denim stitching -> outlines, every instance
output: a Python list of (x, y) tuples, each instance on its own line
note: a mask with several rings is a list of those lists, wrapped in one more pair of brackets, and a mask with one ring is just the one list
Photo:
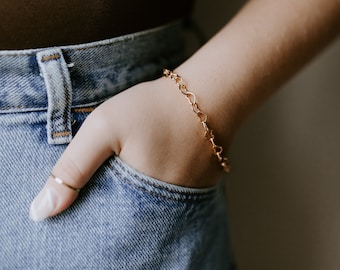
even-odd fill
[[(2, 107), (1, 106), (0, 111), (4, 111), (12, 109), (32, 109), (33, 111), (40, 110), (44, 110), (48, 109), (43, 107), (39, 108), (30, 107), (22, 106), (8, 106), (6, 107)], [(72, 110), (76, 113), (92, 113), (90, 112), (94, 111), (95, 107), (84, 107), (78, 108), (72, 108)], [(101, 103), (104, 101), (101, 101), (97, 103)]]
[(123, 180), (125, 183), (135, 187), (136, 188), (152, 195), (167, 199), (170, 199), (176, 201), (180, 201), (184, 202), (191, 201), (203, 201), (211, 199), (216, 191), (215, 189), (208, 191), (204, 193), (200, 193), (179, 191), (175, 191), (167, 187), (155, 184), (150, 182), (131, 172), (122, 166), (119, 166), (122, 170), (138, 180), (139, 181), (145, 184), (155, 188), (165, 190), (165, 191), (170, 193), (174, 193), (180, 196), (185, 196), (185, 198), (176, 198), (173, 196), (166, 196), (159, 193), (150, 191), (145, 188), (133, 183), (126, 178), (128, 177), (123, 176), (117, 169), (113, 167), (113, 164), (111, 164), (111, 168), (114, 172), (116, 174), (120, 176), (121, 180)]
[(63, 131), (61, 132), (53, 132), (53, 136), (54, 138), (58, 137), (62, 137), (70, 135), (70, 132), (68, 131)]
[(178, 198), (170, 196), (166, 196), (155, 192), (153, 192), (130, 182), (123, 177), (122, 179), (124, 182), (125, 183), (130, 185), (137, 189), (149, 194), (163, 199), (167, 199), (179, 202), (193, 202), (204, 201), (210, 199), (210, 197), (202, 196), (194, 196)]
[(48, 142), (52, 144), (67, 143), (71, 140), (72, 133), (70, 129), (71, 127), (69, 120), (71, 109), (71, 97), (69, 91), (72, 91), (70, 79), (68, 77), (69, 74), (60, 48), (53, 48), (46, 51), (37, 52), (36, 57), (43, 76), (47, 93), (47, 100), (52, 103), (47, 109), (47, 120)]
[[(137, 178), (142, 182), (148, 185), (152, 185), (154, 187), (166, 190), (170, 192), (173, 192), (173, 190), (169, 188), (159, 185), (155, 184), (157, 183), (152, 183), (142, 178), (138, 175), (132, 172), (126, 168), (120, 165), (120, 166), (122, 169), (123, 170), (130, 175), (131, 175)], [(193, 192), (189, 194), (195, 195), (202, 196), (200, 195), (210, 194), (215, 192), (215, 189), (213, 189), (204, 193), (194, 192)], [(188, 194), (188, 192), (180, 191), (176, 191), (176, 193), (186, 195)]]
[(21, 106), (7, 106), (9, 107), (4, 107), (0, 108), (0, 110), (17, 109), (23, 109), (27, 107)]
[[(54, 138), (59, 137), (66, 137), (70, 135), (71, 133), (68, 129), (67, 125), (68, 119), (67, 115), (65, 113), (68, 107), (68, 106), (66, 105), (70, 103), (68, 101), (70, 97), (67, 95), (66, 94), (65, 101), (66, 104), (62, 115), (63, 119), (63, 127), (64, 131), (56, 132), (53, 133)], [(48, 61), (55, 60), (57, 60), (61, 58), (61, 55), (58, 53), (56, 53), (52, 55), (51, 54)], [(65, 79), (65, 76), (63, 76), (63, 84), (64, 86), (68, 84), (67, 83)], [(57, 126), (53, 125), (53, 129), (56, 129), (56, 127)]]
[(53, 60), (57, 60), (61, 58), (61, 55), (58, 53), (57, 53), (50, 55), (46, 55), (42, 56), (41, 61), (43, 62), (47, 62)]
[[(122, 181), (127, 184), (134, 187), (135, 188), (151, 195), (165, 199), (169, 199), (174, 201), (183, 202), (195, 201), (194, 202), (200, 201), (204, 201), (209, 199), (213, 197), (211, 196), (203, 196), (206, 195), (210, 195), (208, 194), (199, 194), (195, 193), (189, 194), (190, 193), (180, 192), (181, 191), (176, 192), (165, 187), (158, 186), (151, 183), (146, 183), (156, 188), (163, 189), (169, 192), (176, 193), (182, 197), (177, 198), (174, 196), (169, 196), (163, 195), (159, 193), (151, 191), (146, 188), (139, 186), (135, 184), (130, 181), (120, 173), (117, 170), (116, 173), (120, 176)], [(134, 177), (138, 178), (138, 180), (144, 183), (145, 183), (145, 181), (136, 175), (131, 175)]]
[(74, 108), (73, 111), (77, 113), (91, 113), (94, 109), (94, 107), (84, 107), (82, 108)]

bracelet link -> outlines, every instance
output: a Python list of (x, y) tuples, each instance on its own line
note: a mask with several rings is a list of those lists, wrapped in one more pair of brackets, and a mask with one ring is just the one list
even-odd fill
[(223, 147), (215, 144), (215, 136), (212, 131), (209, 127), (207, 123), (208, 115), (201, 110), (198, 105), (196, 101), (196, 95), (192, 92), (188, 90), (187, 86), (182, 77), (175, 72), (167, 69), (163, 69), (163, 76), (170, 79), (174, 80), (179, 90), (187, 99), (192, 108), (193, 112), (197, 115), (204, 130), (204, 135), (207, 140), (211, 143), (212, 149), (213, 154), (217, 157), (218, 161), (225, 172), (229, 173), (231, 168), (227, 157), (222, 157)]

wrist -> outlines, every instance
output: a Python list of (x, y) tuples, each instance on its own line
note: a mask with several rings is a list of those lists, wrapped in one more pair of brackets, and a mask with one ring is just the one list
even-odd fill
[(196, 68), (196, 65), (185, 63), (175, 70), (184, 80), (187, 85), (189, 90), (195, 93), (199, 105), (202, 111), (204, 111), (208, 116), (208, 122), (210, 127), (216, 134), (216, 139), (223, 147), (227, 151), (234, 135), (238, 128), (244, 120), (245, 115), (240, 98), (233, 85), (227, 85), (221, 82), (220, 78), (215, 75), (212, 71), (205, 72), (206, 69)]
[(214, 131), (210, 127), (210, 122), (208, 125), (208, 115), (202, 110), (200, 106), (197, 102), (197, 98), (195, 93), (190, 90), (184, 80), (180, 75), (173, 71), (164, 68), (163, 72), (163, 76), (172, 80), (177, 86), (179, 91), (187, 100), (192, 110), (199, 120), (203, 130), (205, 139), (211, 144), (211, 148), (212, 152), (216, 157), (221, 167), (225, 172), (230, 173), (230, 167), (228, 159), (223, 152), (223, 146), (216, 144), (216, 140)]

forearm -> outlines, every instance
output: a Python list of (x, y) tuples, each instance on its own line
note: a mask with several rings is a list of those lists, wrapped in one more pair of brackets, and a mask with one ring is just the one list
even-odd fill
[(213, 116), (209, 119), (213, 129), (217, 129), (221, 137), (225, 138), (224, 145), (228, 145), (235, 130), (253, 110), (295, 72), (331, 41), (339, 33), (340, 25), (340, 1), (336, 0), (253, 0), (248, 3), (231, 22), (226, 25), (220, 32), (187, 61), (176, 70), (184, 77), (192, 91), (196, 93), (199, 98), (199, 102), (202, 108)]

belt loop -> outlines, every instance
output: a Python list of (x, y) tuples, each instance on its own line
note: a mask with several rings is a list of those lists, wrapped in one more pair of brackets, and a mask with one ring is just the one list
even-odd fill
[(72, 138), (71, 119), (72, 88), (69, 71), (68, 72), (67, 64), (60, 48), (52, 48), (37, 53), (37, 59), (40, 69), (41, 75), (43, 76), (47, 92), (48, 103), (47, 116), (47, 137), (49, 144), (65, 144), (70, 142)]

